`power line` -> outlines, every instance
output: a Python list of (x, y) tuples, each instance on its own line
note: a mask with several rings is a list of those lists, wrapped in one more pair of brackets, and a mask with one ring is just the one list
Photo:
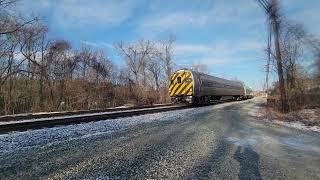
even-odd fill
[(267, 13), (269, 12), (270, 4), (270, 3), (265, 0), (255, 0), (262, 6), (263, 10), (264, 8)]

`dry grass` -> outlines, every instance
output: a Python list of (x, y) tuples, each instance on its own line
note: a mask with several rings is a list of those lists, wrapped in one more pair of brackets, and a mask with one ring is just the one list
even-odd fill
[(318, 109), (306, 109), (298, 111), (295, 111), (290, 113), (286, 115), (286, 117), (288, 120), (299, 121), (305, 124), (305, 125), (312, 126), (320, 126), (320, 108), (316, 108)]
[(273, 96), (268, 98), (266, 110), (267, 112), (267, 116), (272, 119), (277, 119), (282, 121), (291, 122), (301, 122), (306, 125), (309, 126), (320, 126), (320, 94), (318, 93), (313, 93), (311, 94), (305, 94), (297, 96), (292, 96), (289, 101), (290, 111), (289, 113), (285, 114), (280, 112), (279, 110), (281, 106), (280, 105), (280, 101), (278, 96)]
[(276, 119), (281, 121), (292, 122), (300, 122), (308, 126), (320, 126), (320, 108), (312, 109), (305, 109), (297, 111), (294, 111), (287, 114), (282, 113), (273, 109), (274, 108), (267, 108), (267, 113), (266, 115), (271, 119)]

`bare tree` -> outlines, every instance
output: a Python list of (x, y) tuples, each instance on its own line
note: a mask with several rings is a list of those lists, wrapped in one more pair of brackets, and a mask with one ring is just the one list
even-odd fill
[(168, 81), (170, 81), (170, 78), (172, 70), (173, 63), (172, 62), (172, 56), (174, 47), (175, 38), (174, 36), (170, 36), (169, 38), (160, 42), (160, 46), (159, 53), (158, 52), (159, 57), (162, 61), (164, 65), (164, 67)]
[(315, 63), (314, 61), (315, 69), (315, 76), (314, 74), (315, 80), (316, 82), (318, 87), (320, 87), (320, 50), (319, 52), (315, 54)]
[(320, 79), (320, 54), (319, 52), (315, 61), (316, 66), (316, 70), (318, 74), (318, 75)]
[[(310, 91), (315, 88), (314, 82), (310, 76), (310, 72), (312, 72), (309, 67), (306, 66), (305, 60), (309, 60), (311, 58), (306, 58), (306, 55), (310, 57), (310, 49), (316, 56), (317, 48), (316, 41), (313, 37), (306, 33), (305, 29), (301, 25), (290, 22), (282, 18), (281, 25), (279, 29), (279, 37), (281, 61), (283, 70), (284, 81), (285, 85), (285, 91), (288, 104), (287, 109), (291, 111), (303, 108), (303, 107), (312, 106), (316, 101), (317, 97), (311, 97), (313, 92), (314, 91)], [(270, 43), (267, 50), (270, 60), (270, 65), (273, 65), (276, 73), (278, 73), (278, 63), (276, 47), (273, 52)], [(277, 89), (281, 86), (280, 81), (273, 86)], [(274, 95), (277, 91), (273, 90), (272, 92)], [(283, 107), (280, 108), (283, 110)], [(271, 41), (269, 38), (269, 42)]]
[(119, 49), (120, 54), (122, 54), (127, 63), (127, 65), (130, 70), (133, 74), (135, 78), (135, 83), (139, 84), (139, 77), (142, 72), (143, 84), (146, 84), (146, 73), (145, 73), (147, 61), (148, 54), (152, 51), (153, 45), (150, 41), (139, 40), (138, 43), (128, 43), (126, 44), (120, 41), (117, 45), (118, 51)]
[(304, 31), (302, 27), (302, 26), (288, 24), (288, 25), (283, 27), (282, 29), (281, 42), (281, 52), (283, 61), (283, 65), (285, 73), (287, 84), (287, 88), (291, 89), (295, 87), (297, 70), (297, 66), (299, 63), (299, 59), (303, 52), (303, 45)]
[(36, 17), (32, 18), (29, 20), (24, 20), (20, 17), (14, 16), (11, 10), (10, 12), (9, 9), (10, 7), (15, 5), (18, 0), (0, 0), (0, 36), (3, 35), (10, 34), (14, 33), (18, 31), (25, 26), (31, 24), (39, 19)]
[(115, 68), (113, 63), (112, 62), (103, 51), (98, 51), (97, 56), (92, 63), (92, 67), (95, 71), (96, 75), (96, 81), (98, 81), (99, 77), (100, 77), (102, 81), (105, 80), (109, 81), (110, 83), (112, 80), (112, 73), (114, 73), (114, 68)]
[(5, 8), (17, 2), (17, 0), (0, 0), (0, 6), (1, 8)]
[(161, 68), (162, 68), (161, 64), (159, 59), (155, 58), (151, 58), (149, 62), (148, 63), (148, 70), (150, 71), (155, 83), (156, 87), (156, 91), (158, 92), (160, 87), (161, 74), (162, 70)]
[(311, 36), (310, 38), (310, 35), (307, 39), (307, 41), (311, 48), (312, 48), (315, 59), (314, 61), (315, 73), (315, 78), (317, 82), (317, 84), (320, 88), (320, 40)]
[(154, 102), (164, 102), (167, 95), (167, 81), (172, 69), (172, 53), (173, 39), (161, 41), (161, 46), (157, 46), (156, 43), (146, 40), (140, 40), (133, 43), (125, 43), (121, 42), (117, 44), (117, 48), (125, 61), (127, 62), (125, 67), (117, 68), (104, 51), (83, 45), (80, 49), (75, 49), (65, 40), (47, 39), (48, 28), (39, 21), (35, 20), (27, 21), (20, 17), (29, 17), (27, 16), (16, 16), (6, 9), (15, 4), (15, 0), (0, 0), (0, 114), (9, 114), (30, 112), (87, 109), (107, 107), (121, 105), (128, 103), (150, 104)]
[(17, 60), (16, 57), (17, 53), (16, 52), (18, 47), (18, 43), (15, 41), (9, 41), (3, 44), (2, 44), (0, 56), (0, 87), (5, 83), (7, 79), (21, 71), (21, 66), (23, 63), (25, 59), (21, 59)]

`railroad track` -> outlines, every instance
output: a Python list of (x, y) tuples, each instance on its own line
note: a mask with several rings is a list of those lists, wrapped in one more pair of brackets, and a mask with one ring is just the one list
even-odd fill
[[(151, 106), (137, 107), (113, 109), (83, 111), (65, 112), (57, 113), (39, 114), (19, 115), (15, 116), (11, 116), (10, 120), (6, 119), (8, 116), (0, 117), (0, 134), (2, 134), (14, 131), (24, 131), (32, 129), (50, 128), (51, 127), (74, 124), (78, 124), (82, 123), (112, 119), (127, 117), (154, 113), (163, 112), (182, 109), (189, 108), (196, 106), (177, 105), (158, 105), (156, 106)], [(218, 100), (216, 101), (212, 101), (210, 105), (218, 104), (228, 102), (231, 100)], [(208, 106), (206, 105), (201, 105), (196, 107)]]
[(46, 118), (56, 117), (65, 116), (78, 115), (92, 113), (112, 112), (119, 111), (123, 111), (137, 109), (151, 108), (168, 106), (172, 104), (161, 104), (159, 105), (137, 106), (131, 107), (111, 108), (100, 109), (90, 110), (69, 111), (59, 112), (40, 113), (28, 114), (9, 115), (5, 116), (0, 116), (0, 122), (16, 121), (33, 119)]
[(16, 120), (5, 122), (4, 121), (0, 122), (0, 134), (7, 133), (13, 131), (24, 131), (32, 129), (48, 128), (63, 125), (77, 124), (82, 123), (96, 121), (111, 119), (140, 115), (161, 112), (183, 109), (190, 107), (191, 106), (175, 105), (170, 105), (168, 106), (162, 105), (157, 107), (137, 108), (133, 108), (125, 110), (123, 109), (117, 111), (113, 110), (113, 111), (100, 112), (81, 114), (65, 115), (46, 117), (44, 118), (32, 119)]

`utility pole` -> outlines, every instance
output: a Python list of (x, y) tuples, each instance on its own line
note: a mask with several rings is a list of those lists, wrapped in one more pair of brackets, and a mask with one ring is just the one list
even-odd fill
[[(279, 32), (279, 23), (277, 18), (273, 18), (273, 28), (274, 34), (275, 52), (277, 64), (277, 68), (279, 81), (279, 86), (281, 102), (282, 110), (284, 112), (288, 112), (288, 106), (286, 92), (285, 87), (285, 83), (283, 75), (283, 71), (281, 53), (280, 49)], [(277, 3), (277, 0), (272, 0), (272, 2), (274, 2), (272, 6), (273, 8), (271, 9), (273, 9), (277, 8), (275, 3)]]
[(285, 83), (283, 75), (283, 71), (281, 54), (280, 47), (280, 32), (279, 34), (280, 28), (280, 24), (278, 12), (278, 0), (256, 0), (265, 10), (270, 22), (270, 30), (271, 28), (273, 33), (274, 39), (275, 53), (277, 64), (277, 69), (279, 81), (280, 98), (281, 102), (281, 106), (282, 112), (288, 112), (288, 104), (285, 87)]
[(268, 42), (267, 49), (268, 57), (267, 61), (266, 70), (266, 91), (267, 97), (268, 97), (269, 81), (269, 72), (271, 57), (271, 46), (272, 36), (272, 32), (271, 25), (268, 32), (268, 39), (267, 44)]

